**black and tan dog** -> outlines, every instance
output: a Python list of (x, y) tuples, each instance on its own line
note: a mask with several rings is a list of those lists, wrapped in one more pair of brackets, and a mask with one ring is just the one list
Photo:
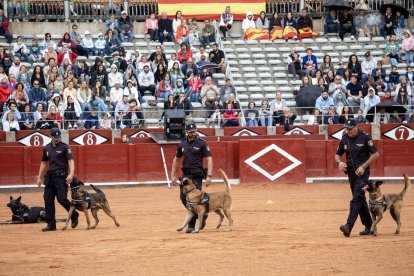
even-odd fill
[[(180, 185), (184, 186), (183, 187), (183, 192), (186, 196), (187, 202), (187, 216), (185, 220), (181, 226), (176, 231), (182, 231), (188, 224), (196, 213), (198, 216), (198, 218), (203, 218), (204, 214), (208, 212), (208, 210), (216, 212), (219, 216), (219, 221), (216, 228), (219, 229), (223, 221), (224, 215), (228, 218), (229, 224), (228, 231), (232, 231), (233, 220), (231, 216), (232, 198), (230, 192), (231, 187), (230, 186), (228, 178), (224, 171), (221, 168), (219, 171), (223, 179), (225, 184), (226, 190), (224, 191), (215, 192), (208, 194), (209, 198), (209, 202), (203, 205), (203, 198), (205, 198), (206, 193), (196, 188), (195, 184), (188, 178), (183, 178)], [(195, 229), (192, 233), (198, 233), (200, 230), (202, 222), (202, 219), (198, 219), (196, 224)]]
[(18, 224), (37, 223), (41, 223), (45, 222), (45, 208), (41, 207), (33, 206), (35, 207), (30, 207), (26, 205), (21, 202), (21, 196), (15, 199), (10, 195), (10, 202), (6, 205), (12, 210), (12, 219), (7, 221), (1, 222), (0, 224)]
[(373, 221), (370, 231), (370, 233), (376, 236), (377, 234), (377, 224), (382, 220), (384, 212), (389, 208), (392, 218), (397, 222), (397, 228), (394, 234), (400, 234), (401, 222), (400, 216), (403, 205), (403, 198), (405, 194), (410, 188), (411, 184), (409, 177), (404, 173), (404, 182), (405, 186), (402, 192), (398, 194), (390, 194), (382, 195), (380, 185), (384, 183), (381, 181), (368, 181), (368, 184), (363, 188), (369, 192), (369, 206)]
[[(70, 185), (71, 189), (72, 199), (70, 209), (68, 214), (68, 218), (65, 225), (62, 229), (63, 230), (67, 229), (68, 222), (71, 217), (74, 210), (76, 209), (84, 212), (86, 217), (87, 223), (87, 230), (91, 229), (95, 229), (99, 222), (97, 215), (98, 210), (101, 209), (109, 216), (114, 220), (116, 226), (120, 226), (115, 217), (112, 213), (108, 202), (106, 198), (104, 193), (99, 189), (95, 187), (91, 184), (90, 186), (93, 188), (96, 193), (89, 193), (86, 191), (82, 190), (82, 186), (84, 186), (84, 183), (80, 181), (75, 177), (74, 177)], [(90, 209), (92, 214), (95, 219), (95, 225), (91, 227), (88, 213), (88, 209)]]

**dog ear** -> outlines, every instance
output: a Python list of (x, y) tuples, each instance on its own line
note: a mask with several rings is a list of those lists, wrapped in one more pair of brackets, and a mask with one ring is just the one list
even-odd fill
[(375, 184), (376, 187), (378, 187), (383, 184), (383, 181), (376, 181)]
[(16, 199), (19, 203), (21, 200), (21, 196), (20, 196)]
[(13, 198), (14, 197), (10, 196), (10, 200), (13, 200)]

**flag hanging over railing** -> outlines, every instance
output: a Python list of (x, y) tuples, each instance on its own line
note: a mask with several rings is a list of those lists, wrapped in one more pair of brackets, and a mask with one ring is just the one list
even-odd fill
[(233, 14), (235, 20), (241, 20), (245, 18), (247, 12), (252, 12), (255, 16), (255, 20), (261, 11), (266, 11), (266, 1), (264, 0), (209, 0), (158, 0), (158, 10), (160, 15), (165, 10), (170, 18), (174, 17), (176, 12), (180, 9), (185, 19), (194, 17), (199, 20), (208, 19), (215, 20), (219, 20), (227, 5), (231, 7), (231, 14)]

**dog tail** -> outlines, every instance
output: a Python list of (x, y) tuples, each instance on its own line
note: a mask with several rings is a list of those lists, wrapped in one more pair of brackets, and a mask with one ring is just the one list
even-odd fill
[(226, 190), (229, 194), (230, 192), (231, 188), (228, 177), (227, 176), (225, 172), (221, 169), (219, 169), (220, 174), (223, 179), (226, 186)]
[(409, 177), (404, 172), (404, 182), (405, 186), (402, 192), (400, 194), (402, 198), (408, 190), (409, 190), (411, 186), (411, 182)]
[(92, 184), (89, 185), (94, 189), (92, 190), (96, 190), (94, 191), (98, 193), (103, 193), (103, 191), (98, 188), (97, 188)]

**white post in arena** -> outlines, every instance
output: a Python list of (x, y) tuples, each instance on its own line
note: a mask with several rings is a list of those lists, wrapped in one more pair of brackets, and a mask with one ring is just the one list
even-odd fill
[(161, 153), (162, 158), (165, 172), (166, 175), (168, 188), (171, 189), (171, 183), (169, 177), (168, 171), (166, 163), (165, 155), (164, 154), (163, 147), (160, 147)]
[(70, 20), (70, 4), (69, 0), (64, 0), (64, 10), (65, 22), (69, 22)]
[(300, 7), (299, 11), (301, 11), (305, 6), (305, 0), (300, 0)]

